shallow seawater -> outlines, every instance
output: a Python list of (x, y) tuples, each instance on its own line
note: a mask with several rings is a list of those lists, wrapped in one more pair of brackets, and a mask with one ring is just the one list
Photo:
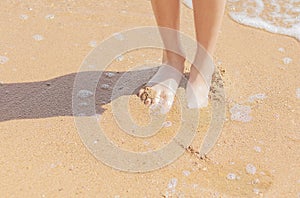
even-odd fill
[(300, 40), (300, 0), (228, 0), (228, 4), (227, 4), (230, 17), (235, 21), (242, 24), (261, 29), (274, 33), (286, 35), (293, 37)]
[[(273, 33), (287, 35), (295, 38), (300, 40), (300, 0), (228, 0), (227, 5), (229, 16), (235, 21), (241, 24), (265, 30)], [(183, 0), (183, 2), (187, 7), (192, 8), (192, 0)]]

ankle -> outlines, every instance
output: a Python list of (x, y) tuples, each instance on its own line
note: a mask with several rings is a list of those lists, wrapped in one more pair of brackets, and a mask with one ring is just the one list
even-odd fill
[(191, 74), (196, 75), (198, 75), (198, 73), (201, 73), (202, 75), (209, 76), (215, 71), (215, 66), (213, 60), (213, 58), (208, 54), (198, 54), (198, 52), (191, 66)]
[(214, 68), (213, 57), (211, 53), (204, 48), (200, 46), (201, 47), (197, 47), (196, 56), (195, 54), (194, 60), (192, 66), (199, 70), (200, 70), (204, 67), (207, 67)]
[(183, 72), (184, 68), (184, 64), (186, 59), (185, 56), (186, 55), (182, 52), (178, 52), (178, 53), (168, 51), (164, 51), (162, 62), (164, 64), (169, 65), (175, 68), (181, 72)]

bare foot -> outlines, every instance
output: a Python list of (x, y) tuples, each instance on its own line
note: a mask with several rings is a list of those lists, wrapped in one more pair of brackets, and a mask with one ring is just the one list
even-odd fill
[(196, 65), (198, 66), (192, 65), (188, 82), (186, 89), (186, 93), (187, 103), (189, 108), (199, 108), (206, 107), (208, 104), (208, 97), (210, 89), (211, 84), (212, 76), (214, 72), (214, 66), (211, 61), (204, 63), (201, 65)]
[(160, 67), (156, 73), (144, 87), (139, 91), (138, 95), (145, 105), (150, 106), (150, 108), (155, 109), (160, 111), (160, 113), (165, 114), (171, 109), (177, 89), (180, 83), (183, 73), (184, 64), (182, 62), (182, 66), (175, 67), (165, 64)]

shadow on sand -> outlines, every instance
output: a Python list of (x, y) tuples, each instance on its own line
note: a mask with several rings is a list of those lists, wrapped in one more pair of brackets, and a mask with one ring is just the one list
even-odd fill
[[(78, 116), (73, 114), (72, 105), (72, 95), (75, 78), (79, 76), (82, 79), (97, 79), (102, 71), (89, 71), (87, 72), (73, 73), (45, 81), (20, 83), (0, 84), (0, 121), (4, 121), (20, 119), (30, 119), (45, 118), (59, 116)], [(131, 95), (136, 94), (140, 87), (144, 85), (153, 75), (157, 71), (157, 67), (154, 68), (124, 72), (110, 72), (113, 77), (109, 77), (102, 75), (98, 82), (95, 93), (95, 105), (97, 114), (102, 114), (105, 110), (102, 106), (121, 96), (126, 95)], [(107, 84), (111, 87), (107, 89), (101, 88), (101, 84)], [(114, 90), (114, 95), (112, 99), (112, 93), (117, 81), (118, 85), (117, 91)], [(184, 86), (182, 82), (180, 86)]]

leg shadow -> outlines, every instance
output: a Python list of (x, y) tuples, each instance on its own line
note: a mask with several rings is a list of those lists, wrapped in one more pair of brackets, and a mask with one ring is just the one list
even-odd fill
[[(78, 116), (73, 114), (72, 105), (72, 94), (74, 87), (73, 87), (76, 75), (83, 79), (97, 79), (100, 73), (104, 74), (109, 72), (95, 71), (89, 71), (87, 72), (73, 73), (45, 81), (20, 83), (0, 84), (0, 121), (4, 121), (22, 119), (34, 119), (61, 116)], [(147, 82), (154, 74), (157, 71), (158, 67), (154, 68), (124, 72), (113, 72), (109, 71), (112, 75), (109, 77), (102, 75), (98, 82), (95, 92), (95, 105), (97, 114), (102, 114), (105, 110), (102, 106), (121, 96), (137, 94), (140, 87)], [(110, 89), (103, 89), (102, 84), (110, 85)], [(117, 87), (114, 86), (118, 83)], [(134, 87), (139, 87), (135, 89)]]

